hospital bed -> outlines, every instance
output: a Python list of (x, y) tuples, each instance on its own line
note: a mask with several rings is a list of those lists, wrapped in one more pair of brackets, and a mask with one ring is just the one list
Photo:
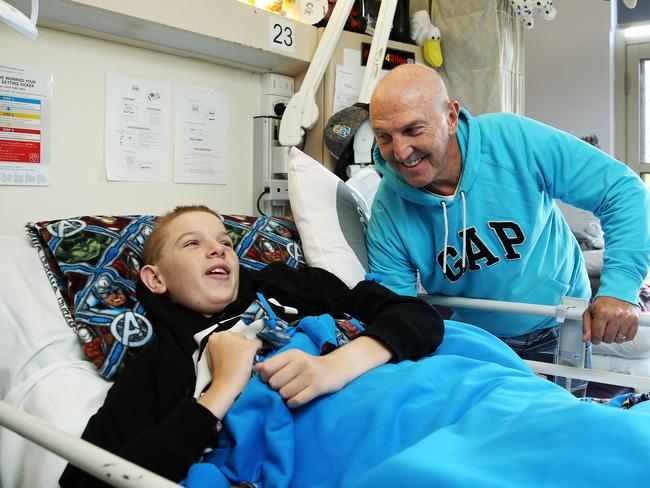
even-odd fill
[[(141, 472), (139, 468), (78, 439), (88, 419), (100, 406), (111, 382), (97, 374), (98, 370), (81, 351), (80, 338), (69, 327), (75, 320), (61, 312), (69, 311), (65, 298), (53, 292), (53, 285), (60, 290), (60, 278), (45, 272), (44, 265), (52, 266), (47, 257), (33, 246), (34, 242), (23, 236), (0, 236), (0, 263), (4, 278), (0, 283), (0, 312), (1, 316), (0, 345), (0, 423), (10, 429), (0, 429), (0, 485), (6, 488), (40, 486), (54, 486), (66, 462), (63, 458), (71, 460), (117, 486), (166, 486), (154, 474)], [(281, 259), (299, 266), (304, 252), (295, 248), (301, 244), (298, 236), (284, 230), (275, 234), (264, 233), (279, 226), (290, 227), (288, 221), (251, 217), (226, 216), (226, 221), (260, 230), (261, 234), (247, 239), (247, 233), (238, 233), (247, 250), (239, 250), (241, 261), (256, 266), (251, 257), (260, 259), (258, 242), (263, 238), (268, 241), (283, 242), (293, 252), (268, 254), (269, 259)], [(555, 317), (568, 328), (580, 326), (581, 309), (579, 304), (568, 303), (551, 306), (432, 296), (425, 299), (436, 305), (486, 309)], [(640, 391), (650, 391), (650, 378), (586, 370), (569, 366), (529, 362), (530, 367), (541, 373), (625, 386)], [(84, 219), (89, 229), (93, 223), (97, 230), (102, 222), (109, 226), (120, 218), (105, 216), (94, 220), (90, 217), (43, 223), (30, 229), (40, 229), (42, 235), (49, 235), (46, 228)], [(129, 216), (136, 222), (153, 223), (152, 216)], [(649, 317), (643, 316), (642, 325), (647, 325)], [(29, 442), (25, 438), (33, 440), (45, 449)], [(266, 223), (261, 227), (255, 224), (260, 220)], [(118, 256), (116, 262), (124, 261)]]

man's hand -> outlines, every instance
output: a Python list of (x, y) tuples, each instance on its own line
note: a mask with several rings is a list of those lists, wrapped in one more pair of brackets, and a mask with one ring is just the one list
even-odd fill
[(256, 371), (260, 372), (261, 379), (268, 383), (270, 387), (278, 391), (289, 407), (296, 407), (301, 406), (322, 395), (338, 391), (360, 375), (390, 360), (392, 356), (391, 351), (380, 342), (370, 337), (362, 336), (324, 356), (313, 356), (298, 350), (287, 350), (273, 357), (255, 365)]
[(586, 342), (590, 340), (593, 344), (608, 343), (621, 343), (633, 340), (637, 332), (640, 312), (638, 307), (628, 302), (611, 297), (601, 296), (595, 299), (595, 300), (583, 314), (583, 341)]
[(252, 366), (255, 355), (262, 345), (259, 339), (250, 340), (240, 334), (227, 331), (210, 334), (205, 352), (208, 356), (208, 362), (212, 378), (211, 386), (197, 401), (210, 410), (219, 418), (223, 417), (237, 397), (243, 390), (251, 376)]

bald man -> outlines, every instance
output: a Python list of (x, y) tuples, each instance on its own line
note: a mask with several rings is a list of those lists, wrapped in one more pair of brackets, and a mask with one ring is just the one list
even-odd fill
[[(400, 294), (415, 295), (417, 272), (423, 287), (431, 294), (553, 305), (559, 305), (563, 296), (590, 298), (590, 288), (581, 250), (553, 199), (557, 199), (590, 211), (600, 218), (607, 239), (600, 289), (583, 317), (583, 338), (589, 358), (590, 344), (632, 341), (638, 329), (637, 295), (650, 261), (649, 194), (639, 177), (623, 164), (577, 138), (527, 118), (509, 113), (489, 114), (473, 117), (449, 96), (443, 81), (436, 71), (420, 65), (403, 65), (389, 72), (376, 87), (370, 103), (370, 119), (377, 143), (373, 156), (383, 178), (374, 201), (368, 232), (368, 248), (371, 271), (382, 275), (385, 285)], [(455, 310), (455, 319), (480, 326), (505, 340), (524, 358), (557, 363), (557, 322), (551, 318), (463, 310)]]

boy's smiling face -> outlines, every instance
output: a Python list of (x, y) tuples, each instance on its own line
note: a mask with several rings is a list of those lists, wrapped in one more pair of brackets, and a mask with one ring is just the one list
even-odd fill
[(221, 311), (237, 298), (239, 279), (239, 262), (225, 227), (219, 218), (209, 213), (200, 211), (193, 211), (176, 216), (166, 227), (164, 240), (158, 261), (154, 264), (143, 266), (141, 273), (142, 282), (154, 293), (160, 294), (167, 292), (172, 301), (209, 316)]

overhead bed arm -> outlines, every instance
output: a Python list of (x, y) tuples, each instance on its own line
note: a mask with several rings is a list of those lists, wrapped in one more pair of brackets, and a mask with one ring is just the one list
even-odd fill
[(315, 100), (315, 93), (324, 75), (326, 68), (338, 42), (346, 21), (354, 4), (354, 0), (338, 0), (329, 19), (323, 36), (318, 45), (300, 88), (298, 92), (292, 96), (283, 114), (280, 126), (279, 141), (282, 146), (295, 146), (301, 144), (304, 132), (314, 126), (318, 118), (319, 110)]
[[(282, 146), (292, 146), (299, 145), (302, 141), (304, 131), (312, 128), (318, 119), (319, 110), (315, 100), (315, 94), (322, 80), (327, 66), (339, 40), (348, 16), (355, 0), (338, 0), (329, 19), (323, 37), (319, 43), (298, 93), (293, 95), (285, 110), (280, 124), (279, 141)], [(382, 0), (380, 7), (368, 58), (361, 84), (358, 101), (362, 103), (369, 103), (371, 96), (380, 74), (398, 0)]]

